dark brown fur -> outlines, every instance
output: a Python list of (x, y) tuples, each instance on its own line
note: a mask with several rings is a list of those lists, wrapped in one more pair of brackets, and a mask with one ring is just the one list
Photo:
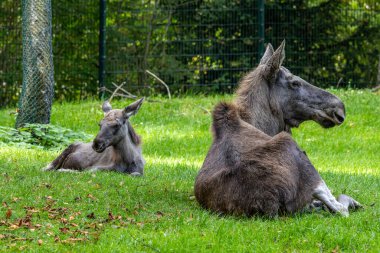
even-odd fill
[(313, 191), (320, 182), (321, 178), (306, 156), (299, 148), (290, 135), (284, 132), (272, 138), (241, 119), (238, 114), (239, 108), (232, 104), (220, 103), (213, 112), (213, 125), (214, 139), (213, 143), (195, 183), (195, 195), (199, 203), (204, 207), (218, 213), (235, 214), (239, 215), (244, 214), (248, 216), (258, 214), (272, 216), (283, 213), (292, 213), (300, 210), (313, 200)]
[(60, 168), (63, 164), (67, 158), (70, 154), (75, 152), (75, 151), (78, 146), (79, 145), (75, 143), (70, 145), (56, 158), (56, 159), (52, 161), (51, 166), (52, 166), (52, 170), (56, 170)]

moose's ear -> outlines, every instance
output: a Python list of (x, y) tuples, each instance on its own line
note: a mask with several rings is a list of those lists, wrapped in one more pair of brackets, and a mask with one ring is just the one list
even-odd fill
[(259, 64), (262, 65), (262, 64), (266, 64), (272, 55), (273, 55), (274, 51), (274, 50), (271, 44), (269, 42), (266, 48), (266, 50), (262, 58), (261, 59)]
[(110, 111), (111, 109), (112, 111), (112, 107), (108, 100), (104, 102), (102, 106), (102, 109), (104, 113), (106, 113)]
[(275, 76), (277, 72), (280, 68), (282, 64), (285, 57), (285, 40), (283, 40), (281, 44), (276, 50), (273, 54), (268, 60), (265, 65), (263, 76), (268, 80), (270, 80)]
[(127, 106), (123, 111), (124, 117), (127, 118), (128, 118), (136, 114), (141, 106), (144, 100), (144, 98), (142, 98), (138, 100)]

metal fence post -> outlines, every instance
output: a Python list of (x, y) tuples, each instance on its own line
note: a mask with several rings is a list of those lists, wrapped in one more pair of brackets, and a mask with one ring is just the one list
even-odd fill
[(106, 46), (106, 0), (100, 0), (100, 6), (99, 11), (100, 9), (99, 16), (100, 20), (99, 25), (99, 73), (98, 71), (99, 78), (98, 76), (99, 82), (99, 97), (100, 99), (104, 99), (105, 79), (105, 66), (106, 52), (105, 54)]
[(259, 58), (260, 60), (264, 53), (265, 32), (265, 0), (258, 0), (258, 35), (259, 39), (258, 48), (258, 60)]

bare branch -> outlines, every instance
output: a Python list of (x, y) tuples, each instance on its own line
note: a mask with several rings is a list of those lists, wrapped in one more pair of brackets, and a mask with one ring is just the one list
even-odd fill
[(339, 87), (343, 80), (342, 76), (338, 81), (336, 85), (337, 89)]
[(169, 99), (171, 99), (171, 93), (168, 85), (162, 80), (157, 76), (148, 70), (144, 70), (147, 71), (145, 72), (149, 74), (157, 80), (166, 87)]
[[(121, 86), (120, 90), (122, 91), (132, 98), (137, 98), (137, 96), (132, 94), (123, 88)], [(118, 87), (115, 83), (112, 82), (113, 86)], [(123, 82), (123, 86), (125, 83), (126, 82)]]
[(108, 100), (110, 104), (113, 98), (117, 92), (125, 83), (124, 82), (122, 83), (118, 86), (116, 88), (113, 92), (110, 98)]

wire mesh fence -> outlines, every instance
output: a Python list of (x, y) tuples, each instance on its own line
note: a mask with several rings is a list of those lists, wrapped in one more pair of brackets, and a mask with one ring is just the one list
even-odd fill
[(19, 96), (22, 80), (22, 61), (21, 20), (20, 16), (21, 12), (21, 4), (17, 1), (9, 1), (5, 7), (4, 3), (0, 3), (0, 107), (10, 104), (15, 104), (17, 101)]
[(248, 2), (240, 5), (221, 7), (217, 3), (203, 4), (200, 0), (185, 4), (156, 6), (142, 10), (128, 4), (117, 6), (117, 10), (112, 8), (115, 6), (109, 6), (108, 13), (113, 13), (115, 18), (107, 27), (107, 36), (111, 38), (107, 42), (106, 80), (117, 82), (125, 81), (131, 90), (143, 87), (153, 89), (165, 89), (157, 81), (147, 74), (146, 70), (152, 71), (175, 90), (186, 91), (190, 88), (204, 92), (212, 91), (231, 90), (243, 73), (247, 71), (257, 63), (258, 45), (257, 20), (251, 17), (256, 17), (257, 11), (256, 4)]
[(22, 92), (19, 101), (19, 111), (16, 122), (16, 127), (20, 127), (27, 123), (49, 123), (51, 107), (54, 94), (53, 85), (54, 87), (54, 72), (52, 48), (52, 33), (51, 29), (52, 23), (51, 0), (41, 1), (22, 0), (22, 6), (23, 60), (23, 79)]
[[(258, 0), (181, 1), (161, 0), (134, 1), (130, 0), (106, 1), (107, 9), (105, 61), (105, 85), (110, 90), (114, 89), (112, 83), (126, 83), (125, 89), (134, 92), (146, 93), (153, 92), (166, 92), (165, 87), (145, 71), (152, 72), (166, 83), (173, 92), (229, 92), (234, 90), (241, 76), (257, 64), (260, 56)], [(285, 65), (294, 73), (318, 86), (325, 87), (335, 86), (346, 87), (370, 87), (378, 82), (377, 78), (380, 50), (380, 3), (373, 1), (361, 4), (356, 1), (297, 1), (273, 1), (267, 0), (265, 6), (265, 21), (264, 28), (265, 42), (271, 42), (276, 48), (284, 38), (287, 42)], [(99, 1), (72, 0), (63, 2), (53, 1), (53, 45), (55, 76), (55, 97), (59, 99), (75, 100), (98, 96), (99, 46)], [(21, 11), (18, 1), (4, 0), (0, 5), (0, 106), (13, 104), (17, 99), (21, 84), (21, 26), (20, 19)]]

